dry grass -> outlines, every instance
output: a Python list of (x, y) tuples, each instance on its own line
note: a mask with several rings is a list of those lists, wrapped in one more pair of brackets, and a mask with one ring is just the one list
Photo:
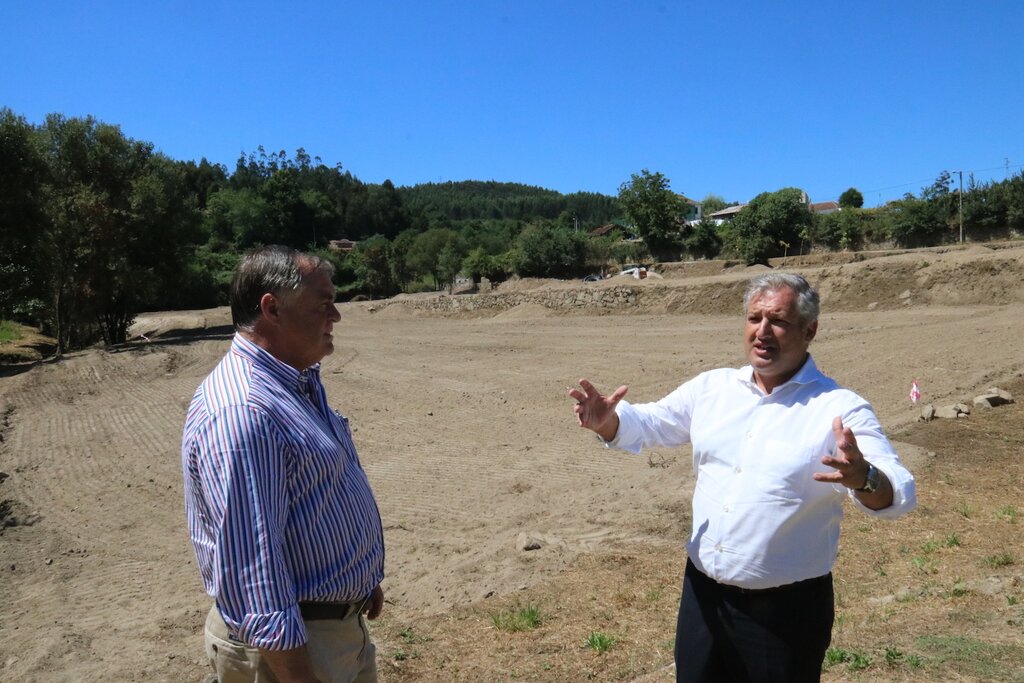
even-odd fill
[[(923, 447), (934, 453), (927, 465), (917, 468), (919, 507), (914, 513), (896, 522), (875, 521), (851, 509), (845, 519), (840, 557), (836, 570), (837, 615), (825, 681), (1024, 681), (1024, 494), (1024, 408), (1020, 403), (992, 410), (976, 409), (968, 419), (914, 424), (892, 437)], [(528, 588), (513, 598), (484, 600), (441, 616), (423, 617), (411, 624), (383, 619), (374, 626), (383, 681), (670, 681), (674, 627), (683, 559), (681, 550), (631, 547), (614, 554), (586, 554), (553, 580)], [(514, 612), (528, 605), (538, 607), (539, 625), (513, 633), (495, 627), (495, 615)], [(595, 633), (615, 641), (602, 653), (586, 641)], [(1024, 380), (1005, 387), (1018, 396), (1024, 396)]]

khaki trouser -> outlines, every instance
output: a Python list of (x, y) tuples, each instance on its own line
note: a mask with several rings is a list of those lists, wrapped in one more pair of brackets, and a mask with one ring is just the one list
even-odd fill
[[(370, 638), (362, 615), (354, 614), (343, 620), (331, 619), (306, 621), (307, 647), (315, 673), (322, 683), (377, 683), (375, 647)], [(209, 612), (205, 627), (205, 646), (207, 655), (216, 674), (218, 683), (278, 683), (276, 679), (260, 655), (259, 651), (233, 639), (215, 606)]]

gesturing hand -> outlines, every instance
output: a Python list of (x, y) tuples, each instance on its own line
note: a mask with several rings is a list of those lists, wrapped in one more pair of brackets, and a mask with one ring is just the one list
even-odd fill
[(837, 447), (835, 455), (822, 457), (821, 462), (826, 465), (835, 469), (833, 473), (817, 473), (812, 476), (815, 480), (824, 482), (837, 483), (847, 488), (855, 489), (861, 487), (865, 484), (868, 468), (868, 464), (860, 451), (855, 437), (851, 429), (843, 425), (842, 418), (838, 416), (833, 419), (832, 427)]
[(582, 427), (592, 430), (606, 440), (613, 440), (618, 430), (619, 420), (614, 408), (627, 392), (628, 387), (624, 385), (615, 390), (610, 396), (603, 396), (587, 379), (579, 379), (579, 388), (571, 388), (567, 394), (577, 402), (574, 408), (578, 423)]

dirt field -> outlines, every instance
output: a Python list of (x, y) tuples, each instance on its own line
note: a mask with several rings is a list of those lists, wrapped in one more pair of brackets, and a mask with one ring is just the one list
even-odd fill
[[(374, 626), (382, 681), (671, 681), (672, 641), (693, 479), (687, 450), (657, 450), (637, 456), (606, 450), (575, 424), (565, 390), (581, 376), (608, 390), (626, 382), (632, 401), (656, 400), (698, 371), (742, 364), (738, 292), (752, 270), (723, 263), (676, 265), (643, 282), (642, 306), (560, 313), (536, 304), (471, 316), (430, 316), (399, 302), (343, 304), (334, 355), (325, 360), (323, 373), (332, 405), (350, 417), (357, 445), (381, 507), (387, 544), (386, 613)], [(918, 480), (919, 510), (897, 522), (877, 523), (849, 508), (836, 575), (838, 614), (826, 681), (1024, 681), (1024, 410), (1020, 404), (971, 413), (970, 418), (921, 423), (907, 393), (916, 378), (926, 403), (964, 403), (994, 384), (1024, 396), (1024, 246), (1016, 245), (795, 259), (782, 265), (807, 275), (823, 293), (823, 315), (812, 351), (821, 369), (869, 399)], [(184, 411), (193, 391), (230, 344), (228, 312), (220, 310), (139, 316), (135, 340), (121, 349), (77, 352), (58, 361), (0, 367), (0, 681), (200, 681), (206, 672), (201, 629), (207, 606), (185, 530), (179, 448)], [(503, 284), (499, 291), (583, 287), (583, 283), (521, 282)], [(523, 534), (540, 542), (537, 550), (521, 550)]]

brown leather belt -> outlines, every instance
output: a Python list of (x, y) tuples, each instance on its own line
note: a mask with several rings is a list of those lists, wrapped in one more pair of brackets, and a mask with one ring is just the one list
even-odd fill
[(356, 602), (299, 602), (298, 605), (303, 619), (307, 621), (314, 620), (343, 620), (359, 612), (366, 603), (366, 599)]

